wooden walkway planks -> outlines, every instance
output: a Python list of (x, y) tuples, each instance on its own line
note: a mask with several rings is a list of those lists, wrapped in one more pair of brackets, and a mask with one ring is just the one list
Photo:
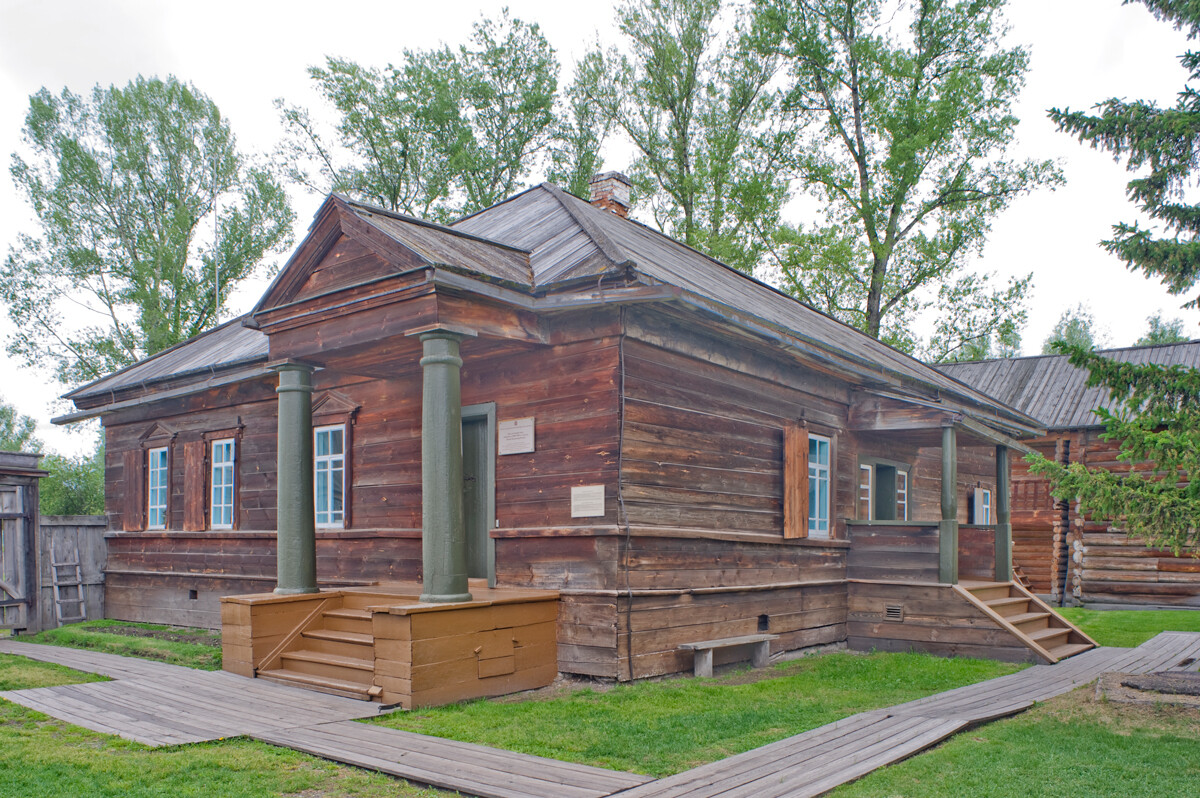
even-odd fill
[(241, 735), (416, 781), (487, 798), (792, 798), (815, 796), (921, 751), (974, 724), (1015, 713), (1088, 682), (1107, 671), (1142, 673), (1158, 670), (1200, 668), (1200, 633), (1163, 633), (1135, 649), (1097, 648), (1055, 665), (1045, 665), (881, 710), (864, 713), (662, 780), (510, 752), (348, 721), (375, 714), (376, 706), (220, 672), (209, 672), (85, 651), (0, 640), (0, 653), (18, 654), (112, 676), (116, 681), (0, 693), (2, 697), (85, 727), (159, 746)]
[(1135, 649), (1097, 648), (1055, 664), (1035, 666), (1014, 674), (959, 688), (885, 709), (857, 715), (769, 745), (617, 794), (614, 798), (792, 798), (821, 795), (839, 785), (917, 753), (970, 726), (1023, 711), (1038, 701), (1046, 700), (1094, 680), (1103, 672), (1116, 670), (1139, 673), (1171, 667), (1200, 651), (1200, 633), (1163, 633)]
[(383, 772), (410, 780), (485, 798), (599, 798), (650, 781), (648, 777), (500, 750), (478, 745), (411, 733), (375, 725), (350, 722), (337, 722), (254, 735), (256, 739), (313, 754), (340, 762)]
[(119, 736), (151, 746), (175, 745), (266, 732), (273, 730), (377, 715), (377, 705), (245, 678), (225, 672), (212, 672), (84, 650), (0, 640), (0, 653), (14, 654), (113, 677), (113, 681), (0, 692), (2, 698), (85, 728)]

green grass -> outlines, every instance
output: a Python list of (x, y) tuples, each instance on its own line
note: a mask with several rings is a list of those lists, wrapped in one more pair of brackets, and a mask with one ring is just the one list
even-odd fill
[(1021, 715), (956, 735), (940, 747), (894, 766), (877, 771), (832, 793), (833, 798), (962, 798), (1028, 798), (1032, 796), (1110, 796), (1122, 798), (1155, 798), (1196, 795), (1200, 779), (1200, 712), (1176, 707), (1145, 707), (1094, 700), (1092, 690), (1084, 688), (1051, 700)]
[(1090, 610), (1082, 608), (1064, 608), (1058, 610), (1062, 615), (1103, 646), (1126, 647), (1135, 647), (1164, 631), (1179, 631), (1200, 632), (1200, 610)]
[(1019, 670), (1019, 666), (982, 660), (940, 658), (919, 654), (857, 654), (835, 653), (779, 664), (764, 679), (761, 671), (739, 671), (713, 679), (676, 679), (621, 685), (606, 690), (578, 689), (543, 700), (490, 700), (388, 715), (370, 721), (400, 729), (478, 743), (548, 757), (658, 776), (672, 774), (789, 736), (853, 714), (906, 701)]
[[(274, 795), (310, 798), (384, 798), (448, 798), (451, 793), (415, 787), (385, 776), (349, 768), (292, 751), (244, 739), (153, 749), (114, 737), (84, 730), (0, 699), (0, 794), (8, 798), (44, 798), (48, 796), (87, 796), (97, 798), (267, 798)], [(19, 689), (92, 681), (98, 677), (14, 656), (0, 655), (0, 688)]]
[(205, 670), (221, 670), (220, 633), (205, 629), (188, 629), (152, 624), (139, 624), (108, 620), (93, 620), (44, 631), (30, 638), (21, 638), (26, 641), (93, 650), (119, 655), (145, 658)]

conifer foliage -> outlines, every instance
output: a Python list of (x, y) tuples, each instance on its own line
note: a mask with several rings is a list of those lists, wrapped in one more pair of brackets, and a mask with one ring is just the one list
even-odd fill
[[(1111, 361), (1079, 346), (1055, 344), (1056, 351), (1069, 353), (1072, 365), (1090, 371), (1089, 386), (1105, 385), (1122, 407), (1118, 412), (1097, 411), (1106, 428), (1103, 438), (1120, 442), (1120, 458), (1131, 464), (1130, 474), (1121, 474), (1074, 464), (1068, 468), (1034, 456), (1032, 470), (1050, 476), (1058, 499), (1077, 498), (1083, 510), (1098, 518), (1105, 518), (1152, 547), (1182, 551), (1200, 549), (1200, 371), (1177, 366), (1141, 365)], [(1110, 99), (1097, 105), (1097, 115), (1055, 109), (1049, 113), (1060, 128), (1101, 149), (1126, 158), (1130, 171), (1149, 170), (1128, 183), (1129, 197), (1162, 229), (1157, 231), (1135, 224), (1115, 224), (1113, 238), (1102, 244), (1134, 269), (1162, 279), (1173, 294), (1184, 294), (1200, 282), (1200, 208), (1183, 200), (1181, 191), (1193, 177), (1200, 140), (1200, 96), (1188, 85), (1173, 108), (1159, 108), (1154, 103)], [(1188, 32), (1190, 39), (1200, 33), (1200, 5), (1182, 0), (1140, 0), (1156, 17)], [(1200, 80), (1200, 53), (1189, 51), (1180, 58), (1192, 81)], [(1189, 300), (1187, 307), (1200, 307), (1200, 295)], [(1134, 465), (1147, 462), (1150, 471)]]

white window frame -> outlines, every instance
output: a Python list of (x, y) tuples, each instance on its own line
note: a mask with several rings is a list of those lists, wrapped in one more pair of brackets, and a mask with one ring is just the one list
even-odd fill
[[(346, 487), (346, 424), (334, 424), (314, 428), (314, 442), (313, 455), (314, 471), (313, 475), (314, 495), (314, 516), (317, 528), (344, 528), (347, 496)], [(341, 431), (341, 452), (322, 455), (317, 454), (320, 449), (319, 442), (322, 434), (330, 434), (336, 431)], [(324, 495), (320, 484), (323, 471), (331, 474), (338, 471), (341, 487), (341, 509), (335, 512), (332, 507), (335, 494), (334, 488), (335, 480), (328, 478)], [(321, 508), (322, 497), (326, 500), (326, 504), (329, 509), (322, 513)]]
[[(158, 447), (147, 450), (146, 459), (147, 468), (146, 529), (167, 529), (170, 483), (170, 460), (168, 447)], [(156, 512), (160, 518), (155, 522)], [(157, 500), (161, 497), (161, 503)]]
[[(212, 440), (210, 451), (209, 517), (211, 529), (233, 529), (236, 504), (236, 439), (232, 438)], [(223, 499), (227, 489), (229, 500), (227, 504)], [(227, 450), (228, 459), (223, 458)], [(227, 517), (228, 521), (217, 519)], [(223, 457), (218, 460), (219, 452)]]
[[(875, 468), (872, 464), (860, 464), (859, 469), (858, 498), (858, 507), (861, 511), (865, 499), (866, 515), (865, 519), (861, 517), (857, 520), (866, 521), (874, 520), (874, 490)], [(866, 492), (865, 497), (863, 493), (864, 487)]]
[[(819, 435), (809, 434), (809, 481), (808, 538), (829, 539), (831, 535), (830, 523), (832, 444), (831, 438)], [(821, 445), (824, 444), (826, 457), (824, 463), (815, 460), (812, 454), (812, 445), (817, 442), (817, 454), (821, 452)], [(822, 501), (821, 485), (824, 485), (824, 496)]]
[(987, 488), (979, 488), (977, 492), (978, 499), (976, 509), (976, 524), (989, 525), (993, 523), (992, 514), (992, 501), (991, 490)]
[(897, 469), (896, 474), (896, 521), (908, 521), (908, 471)]

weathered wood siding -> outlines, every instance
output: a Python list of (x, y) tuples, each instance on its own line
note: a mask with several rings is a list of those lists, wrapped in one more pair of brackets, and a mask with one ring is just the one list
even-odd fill
[[(1069, 601), (1084, 603), (1200, 606), (1200, 559), (1187, 555), (1176, 557), (1171, 552), (1148, 549), (1141, 540), (1132, 539), (1111, 523), (1095, 520), (1081, 511), (1077, 503), (1057, 502), (1050, 494), (1049, 481), (1031, 473), (1023, 459), (1013, 460), (1013, 487), (1014, 561), (1022, 566), (1035, 591), (1060, 598), (1065, 583)], [(1146, 463), (1131, 464), (1117, 459), (1118, 444), (1102, 440), (1098, 428), (1054, 433), (1032, 442), (1032, 447), (1057, 462), (1076, 462), (1122, 474), (1151, 472)]]
[[(847, 640), (849, 647), (856, 650), (921, 651), (944, 656), (980, 657), (1018, 662), (1037, 662), (1031, 649), (1019, 644), (1010, 633), (1002, 629), (982, 611), (961, 597), (949, 586), (889, 584), (851, 582), (849, 586)], [(888, 620), (888, 607), (898, 608), (899, 620)]]
[[(1142, 540), (1128, 537), (1117, 525), (1094, 520), (1073, 503), (1071, 510), (1072, 545), (1072, 585), (1075, 598), (1086, 603), (1162, 605), (1200, 607), (1200, 557), (1189, 554), (1177, 557), (1172, 552), (1147, 548)], [(1129, 463), (1118, 459), (1119, 445), (1115, 442), (1101, 440), (1099, 430), (1089, 430), (1080, 436), (1080, 452), (1072, 458), (1092, 468), (1101, 468), (1119, 474), (1138, 473), (1149, 475), (1153, 469), (1146, 463)]]
[(850, 547), (848, 551), (848, 578), (854, 579), (908, 582), (937, 582), (939, 578), (939, 527), (912, 523), (888, 522), (850, 524)]

